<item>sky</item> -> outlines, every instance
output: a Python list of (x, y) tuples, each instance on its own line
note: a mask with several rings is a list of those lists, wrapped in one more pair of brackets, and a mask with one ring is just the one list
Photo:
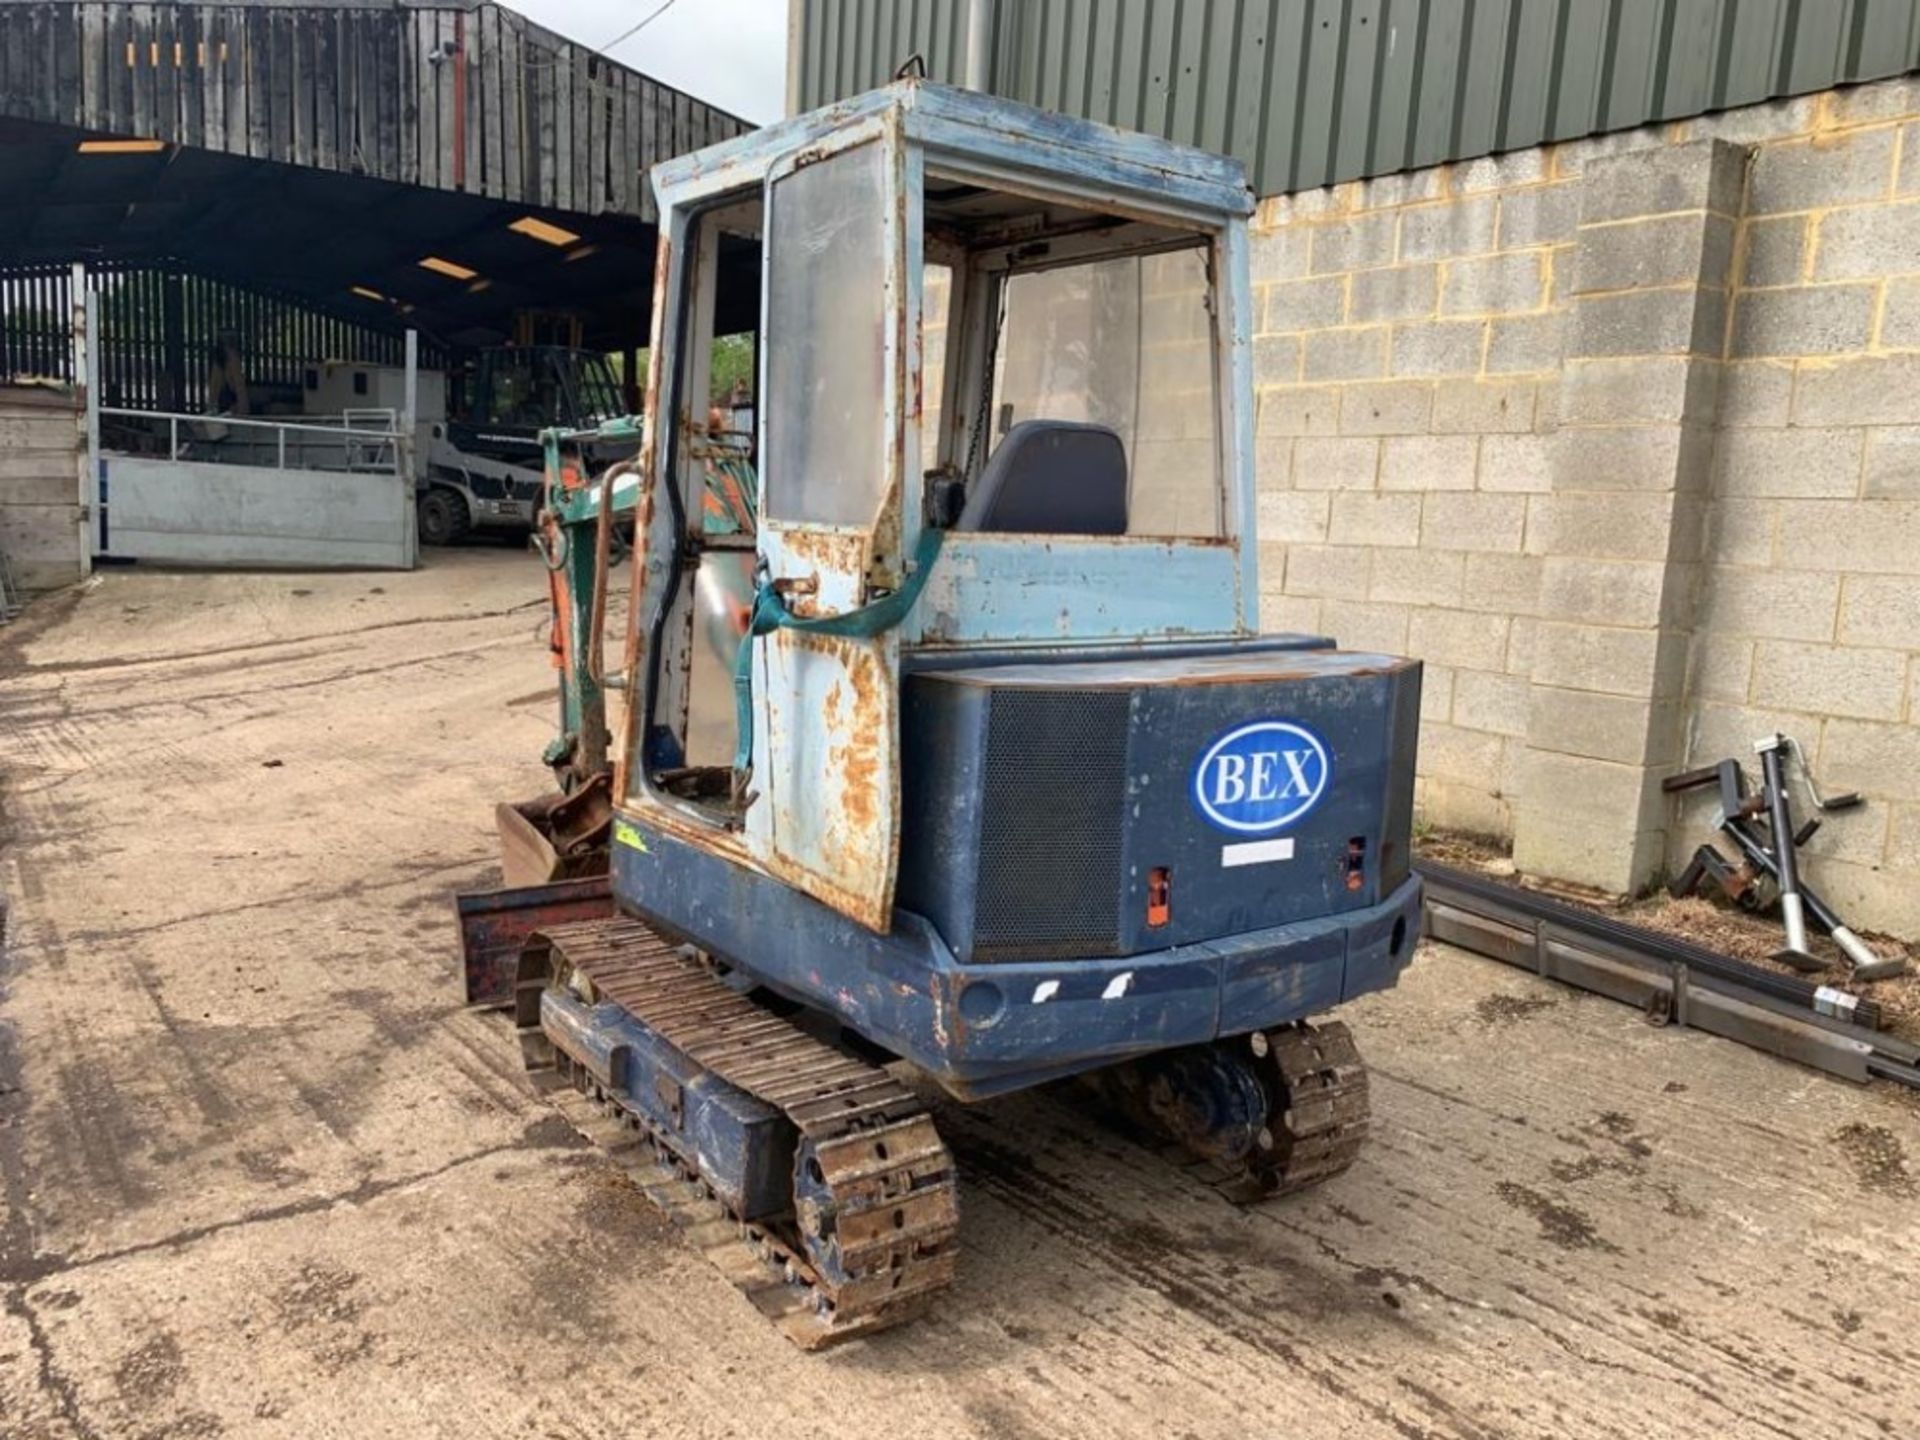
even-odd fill
[[(748, 120), (763, 124), (784, 115), (788, 0), (674, 0), (658, 18), (610, 52), (611, 57), (658, 80)], [(510, 5), (536, 22), (597, 49), (657, 8), (661, 0), (509, 0)]]

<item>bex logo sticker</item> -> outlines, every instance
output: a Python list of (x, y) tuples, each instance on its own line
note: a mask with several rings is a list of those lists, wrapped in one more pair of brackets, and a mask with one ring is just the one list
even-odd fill
[(1331, 778), (1331, 759), (1319, 737), (1300, 725), (1280, 720), (1264, 720), (1238, 727), (1215, 741), (1194, 767), (1192, 797), (1205, 818), (1223, 829), (1244, 834), (1260, 834), (1278, 830), (1305, 816), (1321, 800)]

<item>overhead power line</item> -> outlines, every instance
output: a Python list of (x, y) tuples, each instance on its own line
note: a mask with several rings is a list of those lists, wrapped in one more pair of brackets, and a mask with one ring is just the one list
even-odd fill
[(633, 37), (672, 7), (678, 0), (664, 0), (661, 4), (630, 28), (598, 47), (599, 52), (603, 54), (609, 53), (614, 47)]

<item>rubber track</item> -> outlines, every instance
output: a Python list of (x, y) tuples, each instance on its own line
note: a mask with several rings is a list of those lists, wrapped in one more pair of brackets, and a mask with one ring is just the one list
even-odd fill
[[(517, 985), (516, 1015), (528, 1068), (582, 1133), (613, 1151), (640, 1185), (704, 1253), (804, 1348), (816, 1349), (908, 1320), (952, 1282), (957, 1254), (957, 1193), (952, 1160), (918, 1097), (883, 1070), (846, 1055), (726, 986), (711, 972), (639, 921), (619, 917), (552, 927), (528, 943), (528, 960), (545, 959), (545, 975), (524, 975)], [(834, 1230), (842, 1275), (835, 1284), (819, 1273), (786, 1226), (753, 1223), (729, 1212), (686, 1159), (540, 1030), (538, 999), (556, 976), (599, 1001), (617, 1004), (700, 1066), (785, 1113), (811, 1146), (835, 1200)]]

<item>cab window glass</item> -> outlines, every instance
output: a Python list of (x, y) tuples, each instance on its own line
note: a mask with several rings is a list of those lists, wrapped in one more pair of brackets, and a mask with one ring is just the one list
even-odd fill
[(1120, 257), (1009, 277), (995, 367), (992, 434), (997, 446), (1023, 421), (1065, 421), (1101, 427), (1116, 434), (1128, 466), (1127, 533), (1137, 535), (1212, 536), (1221, 533), (1220, 485), (1208, 277), (1204, 251), (1196, 248), (1158, 255)]
[(885, 384), (887, 151), (871, 142), (830, 156), (780, 177), (771, 187), (768, 329), (782, 340), (766, 354), (764, 501), (769, 517), (803, 525), (870, 526), (879, 510), (886, 481)]
[(1100, 212), (1077, 202), (977, 183), (963, 175), (930, 170), (926, 184), (924, 247), (930, 263), (922, 282), (923, 458), (941, 513), (957, 513), (956, 529), (1210, 539), (1226, 534), (1214, 233), (1167, 220)]

